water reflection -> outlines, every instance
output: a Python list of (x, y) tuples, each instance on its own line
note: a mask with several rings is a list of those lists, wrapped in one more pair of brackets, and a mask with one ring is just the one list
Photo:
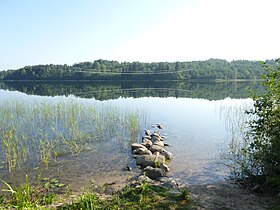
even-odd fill
[(29, 95), (51, 96), (72, 95), (83, 98), (94, 98), (97, 100), (103, 100), (116, 99), (120, 97), (130, 97), (137, 98), (150, 96), (151, 97), (165, 97), (188, 98), (202, 98), (210, 100), (216, 100), (223, 99), (227, 97), (236, 98), (246, 98), (248, 95), (248, 89), (260, 90), (259, 82), (211, 82), (213, 83), (205, 82), (170, 82), (166, 81), (162, 82), (112, 82), (83, 82), (79, 81), (65, 82), (59, 82), (6, 82), (0, 83), (0, 89), (23, 92)]

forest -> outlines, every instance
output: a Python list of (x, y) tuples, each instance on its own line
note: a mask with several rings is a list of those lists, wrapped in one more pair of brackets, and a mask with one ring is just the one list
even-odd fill
[[(229, 62), (221, 59), (211, 59), (203, 61), (173, 62), (155, 62), (151, 63), (135, 62), (123, 62), (104, 60), (100, 59), (93, 62), (83, 62), (70, 65), (56, 65), (52, 64), (44, 65), (26, 66), (16, 70), (12, 70), (0, 71), (0, 80), (106, 80), (111, 81), (115, 80), (119, 81), (134, 80), (187, 80), (191, 79), (200, 80), (252, 80), (259, 79), (260, 75), (264, 73), (261, 63), (257, 61), (238, 60)], [(273, 60), (269, 60), (265, 62), (274, 65), (275, 61)]]

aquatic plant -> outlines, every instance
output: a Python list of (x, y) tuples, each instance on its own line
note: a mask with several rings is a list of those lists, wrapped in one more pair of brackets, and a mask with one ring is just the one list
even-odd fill
[(11, 171), (22, 168), (24, 162), (26, 167), (30, 163), (43, 163), (46, 167), (53, 161), (58, 161), (59, 158), (66, 154), (77, 156), (83, 151), (92, 149), (97, 141), (108, 141), (115, 139), (125, 146), (129, 145), (124, 142), (129, 142), (133, 139), (137, 139), (140, 124), (144, 122), (145, 117), (142, 113), (130, 110), (126, 110), (106, 104), (99, 105), (91, 100), (82, 100), (72, 97), (67, 98), (63, 97), (59, 97), (55, 100), (51, 98), (22, 99), (4, 100), (0, 101), (0, 118), (2, 119), (0, 123), (0, 133), (1, 153), (7, 165), (8, 170)]
[[(251, 161), (244, 149), (247, 145), (247, 141), (243, 141), (246, 134), (248, 128), (245, 123), (251, 118), (245, 114), (245, 111), (251, 108), (253, 101), (250, 99), (244, 101), (241, 103), (228, 103), (226, 99), (220, 106), (220, 116), (225, 123), (226, 130), (229, 132), (229, 138), (228, 147), (225, 147), (225, 151), (222, 151), (221, 155), (225, 165), (229, 167), (231, 174), (236, 177), (240, 177), (245, 175), (249, 169), (248, 161)], [(235, 100), (233, 99), (227, 99), (230, 100)]]

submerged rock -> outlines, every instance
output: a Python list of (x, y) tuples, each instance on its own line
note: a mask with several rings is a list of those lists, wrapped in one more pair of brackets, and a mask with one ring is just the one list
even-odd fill
[(164, 169), (158, 168), (154, 168), (150, 166), (147, 166), (143, 171), (143, 173), (151, 179), (156, 180), (161, 177), (167, 176), (166, 175), (166, 171), (162, 170)]
[(163, 126), (160, 124), (155, 125), (158, 127), (156, 128), (163, 129)]

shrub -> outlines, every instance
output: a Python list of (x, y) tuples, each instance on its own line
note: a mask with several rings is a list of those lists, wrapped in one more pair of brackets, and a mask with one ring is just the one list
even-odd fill
[(249, 154), (253, 161), (251, 162), (252, 166), (251, 175), (263, 175), (266, 179), (267, 183), (274, 185), (280, 186), (280, 71), (279, 58), (276, 62), (276, 67), (263, 63), (264, 68), (268, 71), (262, 77), (263, 81), (262, 86), (266, 89), (262, 94), (253, 96), (254, 106), (255, 107), (246, 113), (255, 116), (248, 122), (249, 128), (246, 140), (248, 144), (247, 148), (244, 148)]

